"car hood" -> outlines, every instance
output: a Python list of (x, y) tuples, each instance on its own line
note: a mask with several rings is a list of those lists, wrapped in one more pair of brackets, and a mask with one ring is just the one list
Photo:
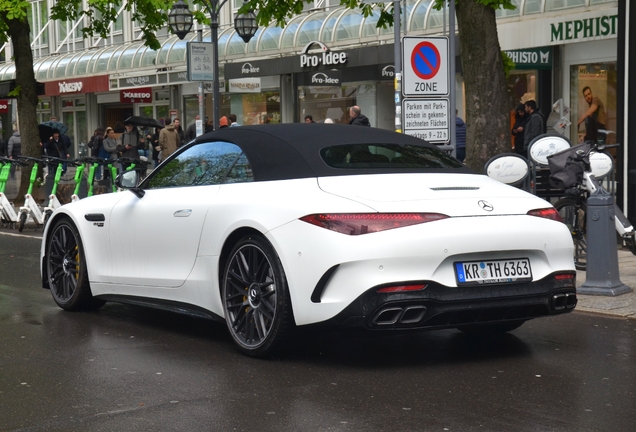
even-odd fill
[(548, 202), (521, 190), (496, 181), (484, 175), (472, 174), (385, 174), (381, 175), (372, 175), (325, 177), (318, 179), (319, 187), (325, 192), (359, 202), (372, 208), (379, 212), (437, 212), (452, 216), (478, 216), (524, 214), (533, 209), (551, 207)]

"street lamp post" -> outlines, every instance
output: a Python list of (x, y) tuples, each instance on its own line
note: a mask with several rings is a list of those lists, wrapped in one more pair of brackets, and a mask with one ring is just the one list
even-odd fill
[[(218, 55), (218, 40), (219, 12), (228, 0), (201, 0), (210, 14), (211, 24), (211, 36), (213, 47), (213, 74), (214, 78), (213, 91), (213, 118), (215, 129), (219, 128), (220, 112), (219, 66)], [(178, 0), (173, 6), (169, 14), (169, 24), (172, 31), (175, 34), (182, 40), (189, 31), (192, 25), (192, 15), (187, 4), (182, 0)], [(236, 15), (234, 25), (237, 33), (247, 44), (254, 35), (258, 28), (255, 15), (251, 10), (246, 13)], [(178, 25), (189, 21), (190, 25), (184, 33), (184, 26)]]

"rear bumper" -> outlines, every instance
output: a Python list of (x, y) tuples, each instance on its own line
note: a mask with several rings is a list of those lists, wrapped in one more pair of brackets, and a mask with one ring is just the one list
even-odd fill
[(575, 279), (557, 280), (553, 274), (539, 281), (515, 285), (498, 285), (473, 287), (447, 287), (439, 284), (421, 281), (428, 286), (423, 291), (385, 294), (376, 291), (383, 286), (374, 287), (363, 294), (335, 317), (323, 323), (328, 325), (383, 330), (432, 329), (452, 328), (463, 325), (527, 320), (539, 317), (567, 313), (573, 311), (577, 303)]

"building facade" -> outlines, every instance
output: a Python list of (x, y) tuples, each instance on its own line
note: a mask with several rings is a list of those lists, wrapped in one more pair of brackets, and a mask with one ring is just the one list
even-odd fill
[[(231, 26), (233, 16), (242, 4), (242, 0), (231, 0), (221, 11), (219, 42), (221, 115), (237, 114), (239, 124), (298, 122), (310, 113), (316, 122), (329, 118), (340, 123), (348, 122), (348, 106), (359, 105), (374, 126), (393, 130), (395, 115), (394, 90), (394, 30), (377, 28), (379, 12), (365, 18), (359, 12), (342, 8), (337, 0), (317, 0), (281, 28), (272, 25), (261, 28), (246, 45)], [(33, 0), (31, 12), (36, 79), (45, 84), (45, 93), (40, 99), (38, 115), (42, 122), (54, 115), (67, 125), (76, 153), (80, 142), (87, 142), (97, 126), (114, 126), (132, 114), (162, 119), (178, 116), (185, 127), (192, 122), (202, 102), (207, 117), (212, 115), (212, 82), (205, 82), (203, 100), (199, 100), (199, 83), (188, 81), (186, 47), (201, 31), (203, 42), (210, 39), (209, 28), (195, 26), (183, 41), (163, 30), (158, 36), (163, 46), (157, 51), (149, 50), (139, 39), (141, 30), (122, 6), (108, 38), (82, 38), (82, 22), (50, 22), (48, 12), (53, 0)], [(573, 143), (583, 138), (584, 127), (579, 120), (587, 105), (582, 91), (588, 87), (604, 106), (607, 130), (616, 131), (618, 112), (617, 44), (619, 1), (597, 0), (513, 0), (516, 10), (498, 10), (497, 15), (501, 47), (518, 65), (509, 78), (509, 87), (517, 103), (535, 98), (544, 114), (552, 113), (552, 104), (560, 99), (570, 122), (564, 133)], [(445, 11), (433, 9), (433, 0), (407, 0), (402, 3), (403, 14), (402, 27), (405, 36), (441, 35), (448, 32), (448, 17)], [(0, 101), (0, 119), (3, 125), (2, 135), (7, 138), (16, 115), (10, 100)], [(461, 64), (457, 56), (456, 105), (463, 118), (464, 104)], [(14, 79), (15, 67), (11, 61), (0, 62), (0, 81)], [(11, 59), (11, 44), (0, 46), (0, 59)], [(616, 140), (615, 134), (606, 140)]]

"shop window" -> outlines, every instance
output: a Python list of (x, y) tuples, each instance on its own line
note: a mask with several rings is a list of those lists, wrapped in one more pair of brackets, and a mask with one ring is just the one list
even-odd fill
[(557, 10), (559, 9), (570, 8), (580, 6), (585, 6), (585, 0), (546, 0), (545, 11)]
[[(508, 88), (514, 98), (515, 104), (524, 103), (529, 100), (535, 100), (538, 104), (537, 95), (537, 90), (536, 86), (537, 80), (537, 70), (514, 70), (509, 74), (507, 81)], [(513, 110), (515, 107), (511, 107)]]
[(615, 62), (572, 65), (570, 71), (570, 100), (571, 142), (581, 142), (587, 140), (599, 142), (616, 143), (617, 74)]
[(274, 91), (263, 91), (259, 93), (226, 93), (222, 95), (221, 110), (221, 116), (227, 116), (234, 113), (237, 117), (237, 123), (241, 125), (272, 124), (281, 123), (280, 91), (276, 90)]
[(311, 115), (314, 122), (321, 123), (327, 118), (332, 120), (338, 124), (347, 124), (349, 120), (349, 107), (355, 105), (360, 106), (362, 113), (369, 118), (371, 125), (377, 127), (376, 116), (377, 84), (369, 82), (370, 83), (348, 84), (341, 87), (333, 86), (306, 86), (298, 88), (299, 100), (299, 115), (298, 122), (303, 122), (306, 115)]

